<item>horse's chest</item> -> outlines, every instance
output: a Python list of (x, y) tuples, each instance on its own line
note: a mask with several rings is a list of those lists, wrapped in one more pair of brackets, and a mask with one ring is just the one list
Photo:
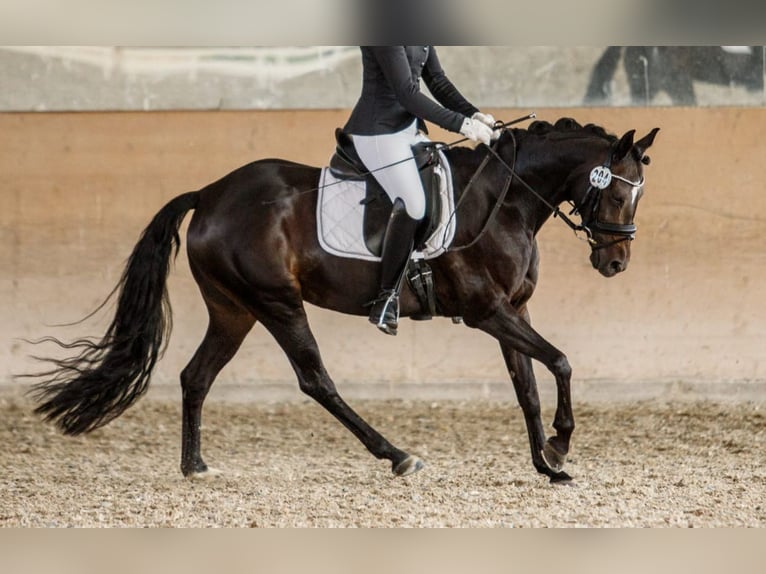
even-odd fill
[(496, 265), (493, 272), (494, 280), (502, 286), (508, 297), (516, 306), (522, 305), (527, 302), (534, 292), (537, 280), (538, 259), (534, 244), (524, 245), (516, 251), (496, 260)]

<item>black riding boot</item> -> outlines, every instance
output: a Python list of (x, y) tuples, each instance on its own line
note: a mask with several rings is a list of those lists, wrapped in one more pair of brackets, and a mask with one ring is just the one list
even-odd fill
[(399, 315), (399, 291), (403, 275), (413, 248), (414, 237), (419, 221), (409, 216), (401, 199), (397, 199), (394, 204), (384, 237), (382, 245), (380, 291), (377, 297), (372, 303), (369, 321), (377, 326), (383, 332), (390, 335), (396, 335)]

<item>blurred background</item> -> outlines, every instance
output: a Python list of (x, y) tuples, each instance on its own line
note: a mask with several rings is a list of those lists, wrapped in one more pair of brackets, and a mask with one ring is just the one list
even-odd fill
[[(0, 48), (0, 111), (148, 110), (350, 108), (358, 96), (361, 67), (356, 46), (188, 48), (155, 48), (92, 46), (25, 46)], [(469, 99), (488, 107), (563, 107), (600, 105), (621, 106), (639, 105), (764, 106), (764, 46), (594, 46), (582, 47), (548, 46), (440, 46), (439, 55), (450, 76)]]

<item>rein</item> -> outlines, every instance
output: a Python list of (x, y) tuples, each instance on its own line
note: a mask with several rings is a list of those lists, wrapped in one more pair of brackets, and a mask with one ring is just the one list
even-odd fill
[[(509, 175), (500, 194), (497, 199), (480, 232), (468, 243), (460, 246), (448, 247), (445, 251), (452, 252), (457, 252), (469, 248), (478, 242), (488, 229), (502, 205), (514, 178), (517, 177), (514, 170), (509, 167)], [(466, 185), (450, 216), (450, 218), (445, 228), (443, 240), (442, 244), (446, 243), (446, 236), (448, 232), (451, 221), (455, 216), (459, 208), (475, 181), (483, 171), (491, 158), (491, 154), (487, 154)], [(513, 162), (514, 168), (516, 161), (516, 152), (517, 148), (515, 138), (511, 132), (507, 132), (512, 136), (514, 144), (513, 151)], [(499, 159), (499, 156), (491, 145), (488, 149)], [(496, 146), (498, 140), (497, 139), (492, 146)]]
[[(468, 243), (464, 245), (445, 248), (445, 252), (457, 252), (469, 248), (478, 242), (488, 229), (502, 205), (509, 190), (514, 178), (519, 179), (523, 185), (527, 185), (518, 176), (513, 168), (508, 166), (496, 152), (495, 148), (500, 138), (487, 148), (508, 169), (509, 175), (497, 200), (479, 233)], [(491, 158), (489, 153), (484, 158), (479, 166), (467, 183), (451, 214), (445, 229), (442, 245), (446, 244), (446, 237), (451, 220), (455, 217), (457, 211), (473, 185), (485, 168)], [(513, 159), (512, 164), (515, 168), (517, 146), (515, 137), (512, 131), (506, 129), (510, 126), (525, 121), (536, 118), (536, 112), (526, 115), (507, 122), (496, 122), (494, 129), (507, 131), (513, 141)], [(470, 138), (463, 138), (443, 146), (449, 148), (468, 140)], [(537, 194), (533, 189), (532, 193)]]

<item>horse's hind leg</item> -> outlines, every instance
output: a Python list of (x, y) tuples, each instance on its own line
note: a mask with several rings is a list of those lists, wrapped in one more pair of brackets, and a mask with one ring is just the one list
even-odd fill
[(209, 315), (209, 325), (205, 336), (190, 362), (181, 373), (181, 381), (183, 397), (181, 470), (184, 476), (189, 477), (205, 475), (209, 471), (201, 456), (200, 432), (202, 407), (208, 392), (217, 375), (236, 353), (245, 337), (251, 329), (255, 321), (251, 314), (240, 307), (229, 304), (217, 304), (207, 299)]
[(298, 304), (289, 308), (284, 305), (272, 306), (272, 309), (279, 307), (280, 311), (270, 313), (268, 317), (259, 315), (259, 319), (275, 338), (288, 357), (296, 373), (301, 390), (311, 397), (324, 407), (355, 435), (376, 458), (391, 460), (393, 473), (399, 476), (411, 474), (421, 469), (424, 465), (418, 458), (396, 448), (359, 416), (340, 396), (335, 387), (322, 362), (317, 344), (311, 331), (302, 305)]

